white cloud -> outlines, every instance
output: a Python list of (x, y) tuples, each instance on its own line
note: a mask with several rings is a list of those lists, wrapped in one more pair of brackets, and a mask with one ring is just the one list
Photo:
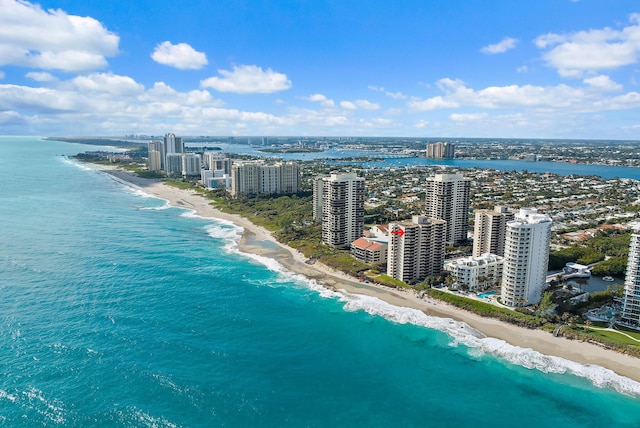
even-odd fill
[(29, 72), (25, 74), (25, 77), (40, 82), (49, 82), (57, 80), (54, 76), (47, 72)]
[(289, 89), (292, 84), (285, 74), (276, 72), (269, 68), (265, 71), (261, 68), (255, 65), (245, 65), (241, 66), (234, 66), (233, 71), (225, 70), (217, 70), (222, 77), (212, 77), (201, 81), (201, 86), (205, 88), (210, 87), (217, 91), (224, 92), (229, 92), (245, 94), (250, 93), (271, 93)]
[(365, 110), (378, 110), (380, 107), (380, 105), (369, 101), (364, 99), (359, 99), (354, 102), (356, 106), (357, 106)]
[(528, 72), (528, 67), (525, 65), (519, 67), (515, 70), (519, 73), (524, 73)]
[(580, 77), (586, 72), (595, 72), (608, 69), (614, 69), (636, 63), (640, 52), (640, 14), (632, 14), (629, 19), (632, 24), (619, 30), (615, 30), (607, 27), (600, 29), (594, 29), (561, 35), (551, 33), (537, 37), (534, 42), (539, 49), (549, 49), (542, 54), (543, 58), (550, 67), (556, 68), (560, 75), (566, 77)]
[(350, 110), (356, 110), (357, 108), (357, 107), (353, 102), (347, 101), (342, 101), (341, 103), (340, 101), (340, 106), (345, 109)]
[(386, 88), (373, 85), (369, 85), (367, 89), (378, 92), (382, 92), (387, 96), (393, 99), (404, 99), (409, 98), (401, 92), (391, 92), (384, 89)]
[(334, 107), (335, 105), (334, 100), (328, 99), (325, 95), (317, 93), (306, 97), (301, 97), (304, 99), (313, 102), (317, 102), (321, 104), (322, 106), (327, 107)]
[(480, 49), (480, 52), (487, 54), (494, 54), (503, 53), (509, 50), (514, 48), (518, 42), (518, 40), (510, 37), (506, 37), (497, 44), (491, 44)]
[(429, 111), (438, 109), (449, 108), (454, 108), (459, 107), (459, 103), (451, 100), (447, 100), (440, 96), (436, 96), (425, 100), (413, 99), (408, 103), (409, 109), (417, 111)]
[(600, 75), (590, 78), (584, 79), (583, 82), (594, 88), (600, 89), (604, 91), (617, 91), (622, 89), (622, 85), (619, 84), (612, 80), (609, 76), (605, 75)]
[(196, 51), (188, 44), (184, 43), (172, 44), (168, 40), (157, 45), (151, 56), (153, 60), (161, 64), (171, 66), (182, 70), (189, 69), (202, 69), (208, 62), (205, 53)]
[(44, 69), (56, 69), (69, 72), (76, 72), (104, 68), (107, 64), (106, 57), (111, 57), (118, 54), (119, 37), (106, 29), (101, 23), (93, 18), (70, 15), (60, 9), (43, 11), (40, 6), (25, 1), (7, 0), (0, 0), (0, 65), (13, 65)]
[(72, 79), (73, 85), (82, 92), (93, 93), (106, 93), (121, 96), (134, 96), (144, 91), (144, 86), (138, 83), (130, 77), (117, 75), (109, 73), (94, 73), (86, 76), (78, 76)]
[(436, 85), (446, 94), (428, 98), (423, 100), (415, 98), (408, 102), (408, 107), (414, 111), (429, 111), (443, 109), (470, 107), (488, 109), (525, 109), (529, 111), (582, 112), (589, 112), (604, 109), (622, 109), (638, 107), (636, 93), (634, 92), (608, 99), (605, 93), (622, 89), (622, 87), (607, 76), (602, 75), (589, 78), (584, 80), (585, 86), (574, 87), (563, 84), (554, 86), (514, 85), (488, 87), (477, 90), (467, 87), (461, 80), (446, 78), (439, 80)]
[(475, 113), (461, 114), (456, 113), (449, 115), (450, 119), (456, 122), (474, 122), (482, 120), (487, 118), (490, 116), (486, 113)]

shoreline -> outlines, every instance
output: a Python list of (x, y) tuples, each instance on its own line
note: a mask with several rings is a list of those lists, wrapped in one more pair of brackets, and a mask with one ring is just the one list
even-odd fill
[[(114, 167), (94, 164), (96, 170), (100, 171), (156, 197), (167, 200), (172, 206), (194, 210), (200, 216), (228, 221), (244, 229), (238, 245), (240, 251), (274, 259), (286, 269), (315, 281), (320, 285), (328, 289), (350, 295), (362, 295), (376, 298), (394, 306), (416, 309), (430, 316), (463, 322), (486, 337), (502, 340), (509, 345), (492, 348), (491, 354), (501, 357), (501, 348), (510, 345), (525, 349), (530, 349), (546, 356), (557, 357), (585, 365), (596, 365), (610, 370), (633, 381), (640, 382), (640, 359), (603, 348), (593, 344), (554, 336), (546, 331), (526, 329), (491, 318), (486, 318), (439, 301), (418, 299), (415, 292), (389, 288), (384, 286), (360, 283), (353, 278), (317, 262), (312, 265), (306, 264), (304, 256), (294, 249), (279, 242), (265, 229), (236, 214), (225, 213), (213, 207), (207, 199), (191, 191), (177, 188), (164, 184), (159, 180), (142, 178), (130, 172)], [(260, 240), (270, 242), (269, 247), (260, 244)]]

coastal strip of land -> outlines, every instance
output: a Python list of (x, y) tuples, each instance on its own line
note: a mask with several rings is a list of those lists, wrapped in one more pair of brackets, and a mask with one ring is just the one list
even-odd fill
[[(640, 359), (613, 351), (591, 343), (571, 340), (554, 336), (546, 331), (522, 328), (490, 318), (486, 318), (441, 302), (416, 298), (415, 292), (362, 283), (340, 272), (335, 271), (320, 263), (307, 264), (304, 256), (294, 249), (280, 243), (267, 230), (252, 223), (239, 215), (225, 213), (213, 207), (208, 199), (190, 190), (186, 190), (167, 185), (158, 180), (142, 178), (130, 172), (98, 164), (98, 168), (116, 178), (151, 195), (167, 200), (173, 206), (194, 210), (200, 216), (228, 221), (245, 229), (238, 245), (240, 251), (259, 255), (274, 259), (290, 271), (303, 275), (332, 290), (375, 297), (395, 306), (413, 308), (435, 317), (448, 318), (463, 322), (487, 336), (503, 340), (509, 344), (522, 348), (529, 348), (544, 355), (555, 356), (586, 365), (595, 365), (610, 369), (620, 375), (640, 382)], [(265, 241), (269, 241), (277, 245), (260, 245)]]

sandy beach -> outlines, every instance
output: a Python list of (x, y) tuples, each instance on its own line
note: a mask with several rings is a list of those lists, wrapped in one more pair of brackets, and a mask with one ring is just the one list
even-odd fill
[[(612, 351), (590, 343), (570, 340), (555, 336), (545, 331), (522, 328), (493, 319), (485, 318), (443, 303), (425, 299), (417, 299), (414, 292), (392, 289), (381, 286), (359, 283), (352, 278), (318, 263), (311, 265), (305, 263), (305, 258), (296, 250), (278, 243), (266, 229), (255, 225), (241, 216), (224, 213), (216, 209), (203, 197), (191, 191), (168, 186), (157, 180), (141, 178), (130, 172), (99, 165), (98, 168), (114, 177), (142, 190), (147, 193), (169, 201), (174, 206), (195, 210), (200, 216), (220, 219), (232, 222), (244, 229), (239, 245), (241, 251), (265, 256), (276, 260), (287, 269), (315, 280), (326, 287), (348, 293), (365, 295), (375, 297), (395, 306), (414, 308), (433, 316), (461, 321), (489, 337), (500, 339), (512, 345), (522, 348), (529, 348), (542, 354), (557, 357), (587, 365), (597, 365), (611, 370), (618, 374), (640, 382), (640, 359)], [(267, 246), (261, 245), (262, 241), (270, 241), (276, 244)]]

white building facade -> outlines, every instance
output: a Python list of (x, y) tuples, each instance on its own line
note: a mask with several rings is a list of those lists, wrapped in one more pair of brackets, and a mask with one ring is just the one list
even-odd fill
[(633, 224), (633, 232), (631, 236), (627, 268), (624, 287), (623, 300), (623, 307), (621, 319), (621, 324), (629, 326), (637, 329), (640, 328), (640, 223)]
[(445, 263), (445, 270), (449, 272), (455, 276), (457, 284), (464, 289), (475, 292), (479, 291), (483, 291), (493, 287), (501, 281), (503, 270), (503, 257), (491, 254), (485, 254), (479, 257), (469, 257), (450, 261)]
[(169, 175), (182, 175), (182, 153), (169, 153), (166, 155), (165, 172)]
[(536, 209), (530, 209), (522, 208), (515, 216), (514, 220), (507, 223), (501, 293), (502, 303), (510, 307), (523, 306), (539, 303), (541, 299), (543, 290), (546, 285), (546, 276), (548, 268), (549, 249), (552, 221), (550, 217), (544, 214), (539, 214)]
[(201, 158), (199, 154), (191, 153), (184, 153), (182, 156), (182, 176), (199, 176), (201, 173)]

